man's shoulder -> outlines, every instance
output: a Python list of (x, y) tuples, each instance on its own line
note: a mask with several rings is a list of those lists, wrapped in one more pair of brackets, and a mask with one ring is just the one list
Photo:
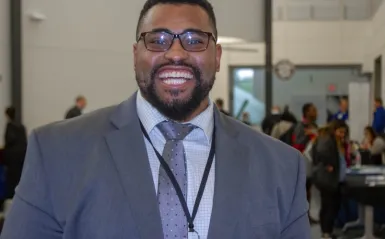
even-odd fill
[[(239, 133), (235, 140), (247, 151), (245, 163), (247, 161), (250, 174), (251, 188), (257, 188), (257, 184), (269, 185), (268, 186), (265, 193), (266, 197), (270, 200), (276, 199), (274, 193), (276, 189), (280, 189), (283, 204), (278, 206), (284, 210), (289, 209), (298, 181), (299, 177), (304, 178), (305, 172), (304, 170), (305, 160), (299, 151), (281, 141), (262, 133), (243, 126), (236, 122), (232, 122), (233, 126), (237, 128)], [(304, 183), (303, 180), (299, 183)]]
[(229, 118), (229, 123), (230, 121), (231, 126), (237, 129), (239, 133), (237, 139), (241, 144), (245, 144), (250, 150), (256, 153), (256, 155), (266, 155), (270, 156), (268, 161), (275, 160), (281, 161), (283, 157), (285, 158), (290, 157), (294, 158), (298, 158), (299, 152), (295, 149), (279, 140), (272, 137), (260, 131), (254, 129), (249, 126), (245, 125), (245, 124), (234, 119)]
[(237, 122), (231, 122), (237, 128), (239, 132), (236, 140), (247, 149), (248, 153), (247, 155), (250, 168), (255, 169), (257, 174), (260, 174), (252, 176), (257, 180), (267, 181), (277, 187), (285, 188), (289, 186), (292, 187), (297, 183), (297, 178), (301, 165), (305, 162), (299, 151), (277, 139), (258, 131), (252, 129)]

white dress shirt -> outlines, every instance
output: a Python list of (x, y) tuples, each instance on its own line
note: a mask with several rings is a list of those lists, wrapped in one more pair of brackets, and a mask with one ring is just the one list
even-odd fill
[[(190, 134), (186, 136), (183, 142), (185, 150), (187, 171), (187, 203), (190, 213), (192, 212), (209, 154), (211, 146), (212, 136), (214, 125), (214, 107), (211, 100), (207, 109), (190, 121), (185, 123), (190, 123), (197, 126)], [(137, 95), (137, 113), (155, 148), (161, 155), (166, 142), (164, 137), (156, 125), (168, 119), (164, 116), (147, 101), (143, 97), (139, 91)], [(206, 239), (208, 232), (213, 204), (215, 172), (215, 159), (214, 159), (205, 188), (194, 223), (194, 227), (202, 239)], [(146, 147), (155, 187), (156, 193), (158, 189), (158, 180), (160, 163), (150, 143), (143, 136), (145, 140)]]

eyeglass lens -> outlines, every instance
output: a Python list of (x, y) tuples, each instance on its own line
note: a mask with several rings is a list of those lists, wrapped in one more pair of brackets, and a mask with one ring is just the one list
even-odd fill
[[(208, 45), (209, 37), (208, 33), (200, 32), (185, 32), (179, 36), (180, 42), (183, 48), (187, 51), (202, 51), (206, 49)], [(148, 32), (144, 37), (144, 39), (147, 49), (151, 51), (167, 51), (171, 46), (174, 40), (174, 35), (166, 32)]]

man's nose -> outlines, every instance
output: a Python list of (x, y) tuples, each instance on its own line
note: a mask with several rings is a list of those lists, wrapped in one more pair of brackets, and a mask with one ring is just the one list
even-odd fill
[(175, 62), (184, 60), (188, 58), (188, 53), (183, 47), (181, 43), (180, 39), (174, 39), (173, 43), (169, 50), (165, 53), (165, 58), (171, 60)]

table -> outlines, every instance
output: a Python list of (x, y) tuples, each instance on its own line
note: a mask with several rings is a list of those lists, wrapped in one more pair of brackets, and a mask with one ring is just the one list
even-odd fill
[(353, 198), (361, 205), (359, 213), (359, 218), (357, 222), (349, 223), (343, 228), (346, 229), (352, 226), (360, 225), (363, 222), (365, 229), (364, 237), (361, 239), (374, 239), (376, 238), (373, 233), (374, 220), (373, 217), (373, 207), (378, 206), (385, 206), (385, 167), (375, 166), (362, 166), (358, 168), (351, 168), (347, 170), (346, 183), (346, 188), (348, 196)]

